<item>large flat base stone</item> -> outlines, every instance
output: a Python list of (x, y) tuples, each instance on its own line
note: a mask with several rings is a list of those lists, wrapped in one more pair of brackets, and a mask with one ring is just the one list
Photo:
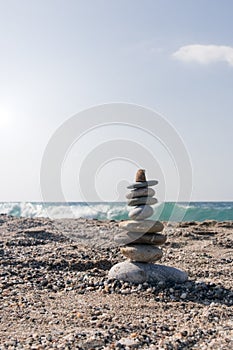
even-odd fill
[(171, 282), (174, 283), (181, 283), (185, 282), (188, 278), (187, 273), (180, 270), (176, 268), (167, 266), (150, 263), (144, 263), (125, 261), (117, 264), (112, 267), (109, 272), (108, 277), (110, 279), (116, 279), (129, 282), (136, 283), (145, 283), (143, 282), (154, 283), (162, 282), (167, 283)]

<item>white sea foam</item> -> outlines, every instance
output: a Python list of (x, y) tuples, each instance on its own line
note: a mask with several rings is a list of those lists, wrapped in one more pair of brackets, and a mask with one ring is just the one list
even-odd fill
[[(49, 217), (54, 219), (69, 218), (94, 218), (104, 220), (109, 219), (120, 220), (128, 218), (128, 209), (125, 203), (114, 202), (112, 203), (105, 202), (101, 203), (63, 203), (19, 202), (2, 202), (0, 205), (0, 213), (20, 217)], [(207, 219), (211, 219), (220, 221), (229, 220), (233, 220), (233, 202), (193, 202), (189, 204), (183, 203), (174, 203), (169, 202), (165, 203), (161, 203), (154, 206), (155, 211), (152, 217), (153, 220), (176, 221), (184, 220), (187, 221), (202, 221)]]
[(44, 203), (22, 202), (0, 203), (0, 213), (6, 214), (14, 216), (29, 217), (46, 217), (55, 218), (86, 218), (111, 219), (118, 219), (127, 215), (126, 205), (118, 203), (89, 203), (69, 203)]

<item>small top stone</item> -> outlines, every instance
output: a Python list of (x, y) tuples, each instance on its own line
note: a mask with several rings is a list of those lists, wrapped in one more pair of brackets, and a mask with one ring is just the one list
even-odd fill
[(136, 181), (127, 187), (129, 189), (147, 188), (150, 186), (153, 186), (159, 183), (158, 182), (157, 180), (151, 180), (147, 181), (146, 179), (145, 170), (143, 169), (139, 169), (136, 174)]
[(136, 178), (135, 181), (138, 182), (145, 182), (146, 180), (145, 170), (143, 169), (139, 169), (136, 174)]

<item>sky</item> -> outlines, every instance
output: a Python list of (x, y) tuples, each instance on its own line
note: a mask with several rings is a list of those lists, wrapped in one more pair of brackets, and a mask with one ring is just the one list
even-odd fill
[[(191, 201), (233, 201), (232, 164), (233, 97), (233, 24), (232, 20), (233, 4), (232, 0), (91, 0), (50, 1), (12, 0), (0, 0), (0, 158), (1, 162), (0, 181), (0, 201), (41, 201), (40, 169), (45, 150), (55, 131), (74, 115), (93, 106), (117, 102), (136, 104), (156, 111), (164, 117), (182, 139), (191, 161), (193, 174), (192, 183), (193, 187)], [(100, 134), (96, 131), (71, 147), (62, 166), (62, 186), (67, 200), (82, 200), (80, 192), (75, 188), (82, 163), (78, 156), (80, 148), (84, 158), (101, 143), (122, 137), (132, 141), (140, 138), (143, 144), (143, 136), (132, 130), (117, 129), (112, 126)], [(112, 189), (113, 181), (119, 182), (124, 174), (124, 179), (131, 181), (137, 165), (122, 161), (99, 164), (98, 174), (87, 174), (86, 186), (88, 186), (88, 177), (95, 176), (97, 186), (103, 200), (115, 199)], [(163, 168), (167, 186), (166, 200), (175, 200), (176, 175), (174, 169), (169, 169), (167, 155), (161, 150), (158, 160)], [(160, 145), (151, 143), (148, 147), (152, 153)], [(149, 173), (150, 178), (156, 178), (156, 174)]]

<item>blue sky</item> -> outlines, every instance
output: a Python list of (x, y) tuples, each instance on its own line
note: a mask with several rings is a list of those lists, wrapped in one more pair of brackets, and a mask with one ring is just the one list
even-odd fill
[[(232, 21), (233, 5), (232, 0), (181, 0), (139, 1), (135, 0), (51, 1), (2, 1), (0, 3), (0, 141), (1, 163), (0, 200), (40, 200), (40, 165), (44, 150), (50, 138), (58, 127), (71, 116), (86, 108), (99, 104), (113, 102), (127, 102), (141, 105), (154, 109), (166, 117), (181, 136), (190, 155), (193, 167), (193, 200), (232, 200), (233, 187), (232, 180), (233, 167), (232, 163), (233, 97), (233, 25)], [(95, 146), (94, 138), (91, 146)]]

